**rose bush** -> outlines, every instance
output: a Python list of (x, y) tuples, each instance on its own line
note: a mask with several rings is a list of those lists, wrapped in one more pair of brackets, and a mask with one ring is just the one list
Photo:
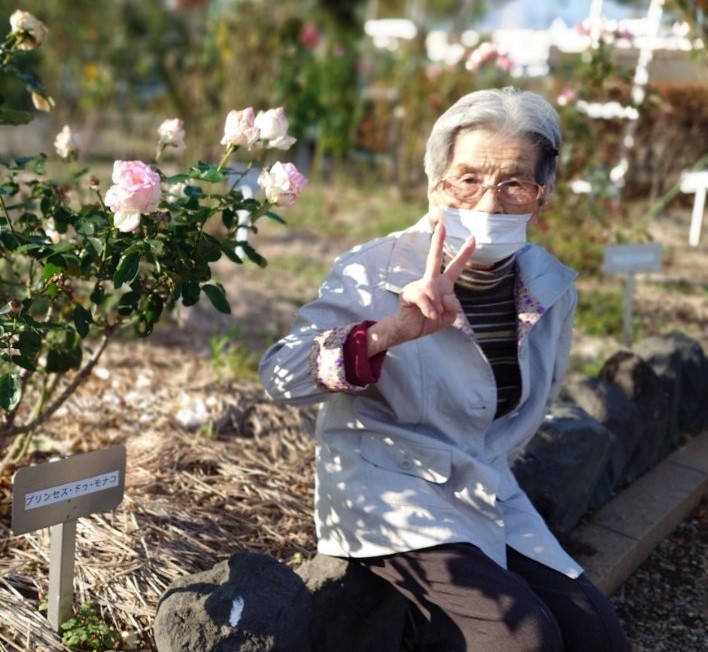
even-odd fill
[[(292, 205), (307, 181), (290, 162), (266, 165), (267, 154), (274, 148), (283, 150), (293, 145), (283, 107), (257, 113), (252, 107), (228, 113), (221, 142), (226, 148), (220, 163), (198, 162), (181, 174), (165, 174), (158, 165), (166, 147), (185, 148), (185, 126), (180, 118), (165, 119), (156, 130), (157, 154), (154, 162), (116, 160), (113, 166), (112, 184), (103, 194), (100, 182), (85, 168), (66, 181), (57, 181), (46, 176), (47, 157), (42, 155), (0, 160), (0, 408), (0, 447), (13, 435), (31, 432), (66, 400), (93, 368), (110, 339), (128, 325), (140, 336), (148, 336), (160, 319), (178, 304), (194, 306), (204, 294), (218, 312), (231, 311), (223, 286), (212, 278), (212, 265), (223, 257), (238, 265), (248, 260), (262, 266), (267, 263), (247, 240), (262, 216), (283, 223), (271, 207)], [(16, 56), (29, 45), (38, 46), (46, 36), (46, 27), (25, 13), (12, 23), (12, 30), (0, 46), (0, 74), (20, 77), (32, 94), (42, 87), (17, 67)], [(80, 154), (80, 139), (67, 124), (53, 141), (60, 160), (74, 161)], [(259, 171), (258, 182), (265, 199), (254, 198), (252, 188), (240, 184), (251, 169)], [(22, 122), (20, 113), (0, 103), (0, 124)], [(243, 147), (252, 159), (237, 169), (228, 166), (233, 155)]]

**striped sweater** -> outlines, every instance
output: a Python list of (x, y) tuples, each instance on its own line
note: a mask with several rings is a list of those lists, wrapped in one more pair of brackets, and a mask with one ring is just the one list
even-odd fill
[(474, 331), (480, 347), (491, 365), (497, 386), (497, 407), (495, 417), (499, 417), (511, 411), (517, 404), (520, 396), (521, 382), (517, 353), (516, 323), (517, 319), (514, 292), (516, 276), (515, 258), (512, 256), (491, 270), (465, 270), (455, 286), (455, 292), (463, 311)]

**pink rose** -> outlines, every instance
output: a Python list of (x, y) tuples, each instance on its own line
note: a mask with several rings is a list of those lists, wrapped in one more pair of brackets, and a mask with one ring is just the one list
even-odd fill
[(465, 66), (467, 70), (475, 71), (482, 66), (493, 61), (495, 61), (500, 54), (498, 47), (494, 43), (488, 42), (483, 42), (470, 54)]
[(513, 67), (513, 61), (508, 55), (504, 53), (500, 53), (496, 60), (496, 65), (498, 69), (504, 72), (510, 72)]
[(259, 186), (264, 190), (267, 199), (270, 203), (285, 206), (291, 205), (295, 201), (303, 187), (307, 184), (307, 180), (297, 169), (292, 163), (285, 163), (277, 162), (269, 169), (263, 169), (260, 174), (258, 180)]
[(254, 125), (260, 130), (260, 139), (268, 141), (268, 147), (286, 150), (290, 148), (297, 140), (287, 134), (289, 124), (284, 111), (283, 106), (265, 111), (260, 111), (255, 118)]
[(306, 48), (312, 50), (316, 48), (320, 41), (321, 37), (320, 32), (317, 26), (311, 23), (306, 23), (302, 28), (299, 35), (299, 42)]
[(575, 100), (577, 96), (577, 93), (575, 89), (569, 87), (565, 87), (561, 92), (557, 98), (557, 103), (561, 106), (565, 106), (569, 104)]
[(225, 123), (224, 134), (220, 144), (235, 147), (243, 145), (250, 149), (258, 140), (260, 136), (259, 129), (254, 126), (254, 111), (252, 107), (248, 107), (240, 111), (233, 110), (228, 113)]
[(159, 174), (146, 164), (140, 161), (115, 161), (113, 171), (112, 178), (114, 185), (109, 188), (105, 196), (105, 203), (114, 213), (114, 225), (122, 232), (129, 232), (135, 229), (140, 223), (140, 214), (156, 211), (161, 195)]

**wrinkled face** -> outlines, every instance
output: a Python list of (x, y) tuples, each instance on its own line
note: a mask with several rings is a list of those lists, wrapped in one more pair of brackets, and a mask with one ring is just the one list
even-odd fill
[[(453, 207), (486, 211), (491, 213), (522, 214), (532, 213), (531, 223), (540, 213), (544, 199), (551, 191), (550, 187), (542, 187), (536, 184), (534, 173), (537, 165), (538, 153), (534, 146), (521, 137), (504, 138), (492, 131), (478, 129), (461, 133), (456, 141), (451, 162), (441, 181), (429, 193), (431, 208)], [(431, 209), (431, 215), (435, 216), (436, 211)]]

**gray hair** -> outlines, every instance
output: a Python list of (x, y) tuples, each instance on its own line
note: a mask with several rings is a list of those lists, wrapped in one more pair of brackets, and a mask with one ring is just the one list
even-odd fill
[(523, 137), (539, 150), (539, 159), (535, 172), (536, 181), (542, 185), (553, 183), (555, 179), (558, 153), (561, 143), (559, 119), (557, 112), (545, 99), (535, 93), (507, 87), (502, 89), (491, 89), (472, 92), (462, 97), (437, 119), (428, 138), (424, 159), (424, 168), (431, 188), (441, 180), (451, 161), (456, 140), (460, 133), (478, 129), (494, 130), (502, 137)]

